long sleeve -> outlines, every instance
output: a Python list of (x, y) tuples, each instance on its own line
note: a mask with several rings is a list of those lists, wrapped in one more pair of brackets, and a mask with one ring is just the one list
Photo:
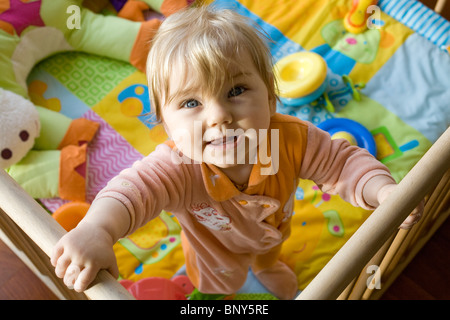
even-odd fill
[(319, 187), (324, 192), (331, 194), (338, 194), (346, 201), (354, 205), (367, 209), (374, 209), (364, 199), (362, 194), (364, 186), (370, 179), (377, 175), (384, 175), (390, 177), (395, 184), (395, 180), (391, 176), (388, 168), (376, 159), (365, 149), (353, 146), (343, 139), (332, 140), (327, 132), (310, 125), (308, 131), (307, 144), (305, 153), (300, 170), (300, 178), (313, 180)]
[(176, 209), (182, 203), (186, 188), (190, 184), (185, 182), (188, 176), (186, 166), (181, 165), (171, 160), (173, 150), (168, 146), (163, 144), (157, 147), (155, 151), (146, 157), (134, 163), (133, 166), (124, 170), (117, 176), (112, 179), (97, 195), (96, 199), (107, 197), (111, 197), (121, 201), (128, 210), (131, 222), (127, 234), (130, 234), (150, 220), (156, 218), (163, 209), (168, 210)]

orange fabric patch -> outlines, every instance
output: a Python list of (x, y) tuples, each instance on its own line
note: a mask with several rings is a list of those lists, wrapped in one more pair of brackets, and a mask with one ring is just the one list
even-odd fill
[(142, 24), (135, 41), (130, 55), (130, 63), (141, 71), (145, 73), (146, 62), (148, 53), (150, 49), (150, 42), (152, 38), (153, 38), (161, 23), (161, 21), (157, 19), (153, 19), (148, 21), (142, 23)]
[(57, 148), (60, 150), (69, 145), (73, 145), (78, 146), (90, 142), (94, 137), (100, 125), (96, 122), (83, 118), (74, 119), (71, 123), (65, 135)]
[(77, 169), (85, 165), (86, 161), (87, 143), (81, 146), (70, 145), (65, 147), (61, 150), (60, 162), (59, 185), (58, 185), (60, 197), (66, 200), (81, 201), (85, 201), (86, 189), (86, 178), (80, 174)]

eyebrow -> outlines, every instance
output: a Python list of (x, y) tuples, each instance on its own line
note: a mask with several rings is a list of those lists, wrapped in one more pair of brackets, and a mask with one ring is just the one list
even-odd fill
[(174, 100), (183, 98), (184, 97), (188, 97), (192, 96), (191, 92), (195, 89), (191, 87), (189, 87), (189, 88), (181, 90), (178, 91), (173, 94), (168, 96), (167, 103), (172, 103)]
[[(197, 90), (196, 86), (187, 86), (187, 89), (186, 87), (178, 91), (171, 95), (170, 96), (170, 92), (168, 96), (167, 103), (172, 103), (174, 100), (183, 98), (184, 97), (192, 97), (192, 91), (193, 91)], [(252, 72), (240, 71), (238, 71), (231, 76), (230, 79), (235, 79), (243, 77), (247, 77), (252, 75)]]
[(178, 99), (178, 100), (183, 98), (192, 97), (192, 91), (193, 91), (197, 90), (197, 86), (191, 84), (190, 86), (189, 81), (186, 81), (186, 79), (184, 79), (184, 85), (182, 89), (176, 91), (171, 94), (171, 90), (167, 90), (167, 95), (166, 104), (172, 103), (174, 100)]
[(251, 76), (253, 74), (250, 72), (240, 71), (238, 72), (231, 77), (232, 79), (236, 78), (243, 77)]

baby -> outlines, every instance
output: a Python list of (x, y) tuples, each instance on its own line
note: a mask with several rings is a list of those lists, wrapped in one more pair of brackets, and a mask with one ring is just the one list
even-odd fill
[[(112, 246), (119, 238), (124, 237), (158, 216), (163, 209), (175, 214), (182, 228), (182, 241), (187, 273), (194, 286), (204, 293), (233, 294), (245, 283), (249, 267), (258, 280), (279, 299), (294, 299), (298, 289), (296, 274), (279, 259), (282, 243), (289, 237), (294, 194), (300, 179), (311, 179), (325, 192), (339, 195), (348, 202), (367, 209), (375, 209), (396, 186), (387, 168), (374, 158), (364, 149), (352, 146), (344, 139), (331, 140), (329, 134), (297, 118), (276, 113), (277, 96), (271, 56), (261, 33), (248, 21), (233, 11), (203, 7), (187, 9), (172, 15), (164, 21), (153, 40), (147, 63), (147, 72), (151, 103), (155, 116), (163, 125), (170, 138), (167, 142), (110, 181), (94, 200), (86, 217), (57, 243), (51, 258), (57, 276), (64, 279), (65, 284), (79, 291), (85, 290), (101, 268), (119, 276)], [(419, 219), (422, 209), (418, 207), (403, 224), (404, 229), (410, 227)]]

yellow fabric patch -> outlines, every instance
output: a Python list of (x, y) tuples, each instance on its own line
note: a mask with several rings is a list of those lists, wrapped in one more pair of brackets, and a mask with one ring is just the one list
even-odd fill
[(292, 219), (291, 235), (283, 245), (280, 259), (293, 269), (298, 278), (299, 289), (303, 290), (316, 275), (345, 243), (372, 212), (351, 205), (336, 195), (331, 195), (321, 192), (311, 180), (302, 180), (299, 184), (294, 203), (294, 212)]
[(114, 246), (114, 250), (119, 264), (119, 272), (122, 278), (134, 281), (148, 277), (158, 277), (169, 278), (184, 265), (184, 256), (181, 246), (180, 233), (181, 229), (176, 219), (169, 213), (163, 211), (159, 217), (149, 222), (145, 225), (137, 230), (131, 235), (118, 241)]
[[(148, 101), (148, 96), (142, 88), (147, 86), (146, 81), (146, 76), (142, 73), (137, 71), (125, 79), (97, 104), (92, 109), (100, 116), (116, 131), (121, 135), (139, 152), (144, 155), (147, 155), (155, 149), (157, 145), (162, 143), (167, 139), (167, 135), (161, 125), (148, 126), (141, 121), (138, 116), (146, 114), (144, 106)], [(119, 99), (119, 94), (130, 88), (135, 88), (126, 99)]]

